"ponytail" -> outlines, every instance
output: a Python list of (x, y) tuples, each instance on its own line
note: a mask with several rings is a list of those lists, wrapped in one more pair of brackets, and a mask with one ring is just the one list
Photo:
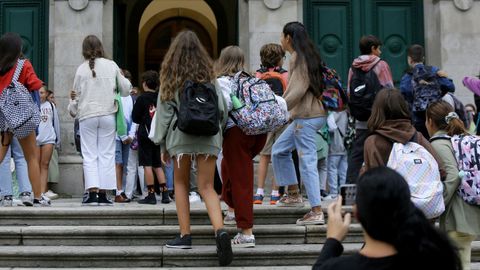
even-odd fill
[(469, 132), (465, 128), (464, 123), (460, 119), (457, 113), (455, 113), (454, 108), (448, 103), (444, 101), (438, 101), (430, 104), (427, 109), (426, 114), (427, 119), (431, 119), (435, 125), (439, 130), (444, 130), (450, 136), (466, 134)]

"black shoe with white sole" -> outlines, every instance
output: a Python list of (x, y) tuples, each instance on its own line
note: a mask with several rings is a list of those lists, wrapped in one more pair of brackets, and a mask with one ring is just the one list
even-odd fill
[(233, 254), (231, 244), (231, 239), (228, 233), (223, 229), (219, 229), (216, 233), (216, 240), (217, 254), (220, 266), (227, 266), (232, 262), (233, 258)]
[(191, 249), (192, 247), (192, 241), (191, 236), (192, 235), (188, 234), (183, 236), (180, 235), (176, 236), (176, 238), (172, 240), (168, 240), (166, 243), (166, 247), (170, 248), (183, 249)]

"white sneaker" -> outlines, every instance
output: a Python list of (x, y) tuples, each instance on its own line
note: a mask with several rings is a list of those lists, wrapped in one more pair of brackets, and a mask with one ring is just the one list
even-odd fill
[(195, 191), (188, 193), (190, 194), (189, 197), (189, 202), (192, 203), (201, 202), (201, 198), (200, 197), (197, 193), (198, 192), (193, 192)]
[(54, 200), (59, 198), (59, 195), (50, 190), (49, 190), (45, 193), (43, 194), (51, 200)]
[(327, 196), (322, 199), (324, 200), (336, 200), (338, 195), (334, 194), (331, 194), (327, 195)]
[(34, 207), (47, 207), (51, 205), (51, 202), (46, 200), (47, 199), (45, 195), (44, 197), (43, 194), (40, 200), (34, 199), (33, 204)]
[(50, 198), (45, 195), (45, 193), (42, 193), (41, 196), (41, 198), (49, 203), (50, 203), (51, 199), (50, 201)]

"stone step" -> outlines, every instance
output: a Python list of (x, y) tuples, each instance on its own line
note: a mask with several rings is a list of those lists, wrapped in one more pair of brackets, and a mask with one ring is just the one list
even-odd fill
[[(46, 246), (14, 246), (10, 247), (0, 246), (0, 266), (5, 267), (81, 267), (109, 267), (114, 268), (128, 266), (132, 268), (137, 267), (213, 267), (218, 265), (215, 246), (196, 246), (190, 250), (169, 249), (162, 246)], [(322, 245), (260, 245), (251, 249), (241, 248), (234, 248), (234, 260), (230, 266), (245, 266), (312, 265), (316, 259), (321, 249)], [(361, 244), (345, 244), (346, 254), (351, 254), (360, 248)]]
[[(154, 246), (163, 245), (166, 240), (173, 239), (178, 233), (178, 226), (164, 225), (160, 226), (14, 226), (0, 226), (0, 245), (47, 246), (95, 246), (99, 245), (108, 246)], [(326, 236), (326, 225), (295, 226), (297, 225), (283, 225), (254, 225), (254, 232), (257, 245), (310, 244), (317, 244), (324, 243)], [(192, 229), (193, 245), (215, 245), (213, 227), (206, 225), (194, 225)], [(352, 224), (345, 242), (350, 243), (359, 243), (363, 242), (362, 230), (359, 224)], [(227, 231), (233, 236), (237, 232), (237, 228), (226, 226)]]
[[(224, 267), (137, 267), (133, 268), (119, 267), (114, 268), (120, 270), (178, 270), (201, 270), (222, 269), (227, 269)], [(262, 266), (261, 270), (291, 270), (291, 266)], [(100, 268), (94, 267), (96, 268), (62, 268), (62, 270), (112, 270), (112, 268)], [(32, 268), (14, 267), (4, 268), (0, 267), (0, 270), (38, 270), (38, 268)], [(256, 270), (259, 268), (254, 266), (252, 267), (228, 267), (229, 270)], [(311, 270), (312, 266), (306, 265), (300, 266), (295, 266), (295, 270)], [(58, 270), (58, 268), (42, 268), (42, 270)], [(472, 268), (472, 270), (477, 270), (477, 268)]]
[[(66, 204), (64, 199), (63, 202), (54, 201), (52, 207), (35, 208), (29, 207), (12, 207), (8, 208), (4, 207), (0, 208), (0, 226), (94, 226), (147, 226), (170, 225), (178, 225), (177, 214), (174, 203), (167, 204), (147, 205), (140, 205), (135, 202), (127, 204), (118, 204), (111, 206), (81, 207), (78, 200), (73, 204), (71, 199)], [(296, 208), (288, 208), (269, 205), (254, 205), (254, 224), (295, 224), (296, 220), (301, 217), (310, 210), (308, 203), (304, 207)], [(190, 216), (192, 225), (209, 225), (210, 223), (205, 207), (203, 203), (191, 204)], [(227, 209), (226, 205), (222, 203), (222, 209)], [(351, 211), (351, 207), (346, 207), (345, 211)], [(322, 208), (326, 213), (326, 207)]]
[[(161, 246), (9, 246), (0, 246), (0, 266), (5, 267), (108, 267), (113, 268), (129, 266), (130, 268), (141, 267), (211, 267), (218, 266), (215, 246), (196, 246), (190, 250), (169, 249)], [(254, 248), (234, 248), (234, 260), (230, 266), (254, 267), (283, 265), (281, 266), (298, 266), (312, 265), (316, 259), (322, 247), (322, 244), (307, 244), (303, 245), (259, 245)], [(480, 262), (480, 246), (479, 242), (474, 242), (472, 249), (472, 262)], [(344, 244), (344, 255), (356, 253), (362, 244)]]

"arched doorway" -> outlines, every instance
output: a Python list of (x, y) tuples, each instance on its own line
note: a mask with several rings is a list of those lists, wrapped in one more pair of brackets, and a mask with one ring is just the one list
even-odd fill
[(174, 37), (180, 32), (186, 29), (190, 30), (196, 33), (208, 53), (212, 56), (214, 50), (213, 43), (207, 30), (198, 22), (188, 18), (182, 17), (174, 17), (163, 21), (153, 28), (149, 34), (145, 44), (144, 70), (159, 70), (165, 55)]

